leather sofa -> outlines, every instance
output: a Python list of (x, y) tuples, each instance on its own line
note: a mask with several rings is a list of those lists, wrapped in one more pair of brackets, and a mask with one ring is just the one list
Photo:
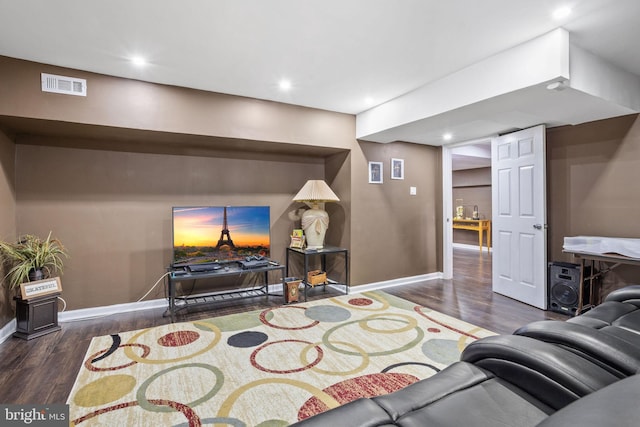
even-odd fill
[(569, 319), (565, 322), (555, 321), (539, 321), (524, 326), (515, 331), (514, 334), (530, 337), (561, 346), (595, 362), (622, 377), (630, 375), (640, 371), (640, 285), (632, 285), (627, 287), (611, 292), (601, 304), (583, 314)]
[(587, 326), (597, 329), (607, 328), (611, 326), (638, 332), (640, 331), (640, 285), (631, 285), (626, 287), (613, 291), (607, 295), (603, 302), (594, 308), (579, 316), (569, 319), (568, 322)]
[(387, 426), (482, 427), (511, 426), (518, 427), (535, 426), (556, 427), (574, 425), (589, 427), (640, 425), (640, 340), (640, 329), (637, 322), (640, 318), (640, 286), (632, 286), (609, 295), (601, 305), (566, 322), (548, 320), (525, 325), (513, 334), (483, 338), (468, 345), (461, 355), (461, 360), (432, 376), (391, 394), (357, 400), (299, 422), (294, 426), (367, 427)]

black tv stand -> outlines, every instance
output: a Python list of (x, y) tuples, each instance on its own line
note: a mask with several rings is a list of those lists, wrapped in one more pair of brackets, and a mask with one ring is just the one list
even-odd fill
[[(168, 308), (164, 315), (169, 315), (174, 323), (176, 312), (193, 307), (228, 301), (234, 299), (262, 296), (269, 297), (269, 272), (279, 272), (280, 282), (285, 290), (285, 266), (277, 264), (270, 263), (265, 266), (248, 269), (242, 267), (241, 263), (235, 262), (221, 264), (222, 268), (214, 270), (199, 272), (191, 272), (184, 268), (170, 268), (167, 282)], [(176, 283), (190, 281), (194, 281), (194, 285), (198, 280), (247, 275), (259, 273), (264, 274), (263, 284), (254, 287), (187, 295), (176, 296)], [(275, 296), (283, 296), (281, 293)]]

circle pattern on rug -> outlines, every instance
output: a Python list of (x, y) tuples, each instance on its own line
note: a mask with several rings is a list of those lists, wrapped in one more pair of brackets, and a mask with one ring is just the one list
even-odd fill
[(459, 360), (460, 354), (457, 341), (445, 339), (431, 339), (422, 344), (422, 352), (430, 359), (438, 363), (449, 365)]
[(305, 314), (308, 318), (322, 322), (339, 322), (347, 320), (351, 317), (351, 313), (346, 309), (339, 307), (327, 305), (319, 305), (307, 308)]
[[(259, 315), (246, 315), (246, 313), (239, 313), (207, 319), (203, 322), (212, 324), (222, 332), (233, 332), (237, 331), (239, 332), (244, 330), (253, 329), (261, 325), (262, 323)], [(267, 319), (271, 318), (273, 314), (267, 314)]]
[(368, 298), (353, 298), (348, 301), (348, 304), (355, 306), (367, 306), (373, 304), (372, 300)]
[[(110, 357), (103, 359), (100, 357), (112, 349), (105, 349), (90, 356), (85, 362), (85, 367), (89, 370), (94, 372), (107, 371), (112, 371), (124, 369), (137, 363), (135, 360), (121, 365), (100, 367), (96, 366), (97, 362), (94, 360), (102, 361), (111, 361), (116, 352), (114, 351), (110, 353)], [(142, 349), (142, 354), (139, 356), (144, 359), (149, 355), (150, 349), (148, 346), (140, 344), (124, 344), (117, 347), (117, 349), (129, 347), (136, 347)], [(102, 362), (101, 364), (107, 363), (106, 362)]]
[[(131, 351), (129, 347), (125, 347), (125, 355), (129, 358), (140, 363), (151, 364), (156, 364), (173, 363), (192, 358), (209, 351), (217, 345), (221, 338), (221, 332), (215, 325), (208, 323), (199, 321), (195, 321), (191, 324), (196, 327), (200, 326), (209, 330), (209, 342), (201, 342), (204, 340), (198, 340), (202, 345), (195, 345), (192, 353), (182, 354), (176, 357), (142, 358)], [(178, 324), (172, 324), (153, 328), (149, 328), (138, 331), (132, 336), (128, 340), (127, 344), (136, 344), (138, 340), (143, 341), (146, 334), (152, 333), (156, 331), (160, 328), (171, 328), (182, 327)], [(183, 329), (180, 331), (185, 331), (188, 329)], [(151, 350), (154, 351), (153, 347)]]
[[(197, 369), (203, 369), (208, 371), (215, 377), (215, 381), (212, 387), (208, 392), (189, 403), (184, 404), (188, 407), (194, 407), (209, 400), (218, 393), (224, 382), (224, 375), (220, 369), (214, 366), (202, 363), (190, 363), (167, 368), (152, 375), (137, 389), (136, 397), (141, 408), (151, 412), (170, 412), (175, 409), (167, 406), (163, 406), (155, 404), (152, 399), (147, 399), (147, 391), (153, 382), (157, 380), (162, 382), (162, 377), (167, 374), (177, 370), (185, 370), (184, 375), (198, 376)], [(186, 397), (182, 393), (180, 398)], [(183, 393), (185, 390), (177, 392)]]
[(290, 423), (284, 420), (270, 419), (272, 420), (266, 420), (255, 426), (258, 427), (285, 427), (289, 425), (290, 425)]
[(245, 348), (254, 347), (259, 345), (263, 343), (268, 339), (268, 335), (264, 333), (255, 331), (246, 331), (234, 335), (228, 338), (227, 343), (230, 346), (238, 348)]
[(164, 335), (157, 340), (158, 344), (164, 347), (177, 347), (190, 344), (196, 341), (200, 336), (200, 334), (194, 331), (176, 331)]
[[(334, 334), (339, 335), (340, 333), (345, 334), (344, 330), (354, 325), (358, 325), (361, 329), (372, 333), (376, 333), (384, 335), (393, 335), (408, 332), (407, 340), (396, 348), (381, 347), (364, 349), (369, 356), (379, 356), (403, 352), (418, 345), (424, 337), (424, 330), (418, 326), (416, 319), (409, 316), (397, 313), (390, 313), (386, 315), (380, 314), (370, 315), (362, 319), (351, 320), (337, 325), (328, 330), (324, 333), (322, 341), (327, 348), (338, 353), (353, 356), (357, 356), (359, 353), (340, 348), (333, 343), (341, 340), (331, 338)], [(377, 342), (369, 342), (375, 345), (380, 344)], [(400, 327), (394, 326), (399, 323)]]
[(89, 407), (103, 405), (119, 399), (131, 391), (136, 386), (136, 379), (130, 375), (112, 375), (100, 378), (82, 387), (75, 395), (73, 400), (76, 405), (85, 407)]
[[(329, 370), (313, 365), (312, 370), (323, 374), (334, 375), (340, 375), (344, 376), (349, 375), (353, 375), (362, 371), (369, 365), (370, 359), (368, 354), (360, 347), (352, 343), (341, 341), (335, 341), (331, 344), (335, 346), (339, 345), (349, 347), (360, 354), (362, 360), (360, 364), (349, 369), (349, 365), (342, 363), (338, 365), (342, 370)], [(303, 350), (301, 356), (302, 360), (309, 365), (308, 354), (312, 348), (316, 348), (316, 344), (311, 344)]]
[[(251, 354), (250, 359), (251, 365), (260, 370), (265, 372), (281, 374), (286, 374), (304, 371), (309, 369), (315, 366), (322, 360), (324, 353), (320, 347), (307, 341), (299, 340), (282, 340), (267, 343), (259, 347)], [(316, 359), (310, 362), (304, 361), (305, 365), (302, 365), (301, 357), (294, 353), (289, 344), (298, 343), (305, 344), (303, 351), (307, 345), (312, 345), (316, 351)], [(257, 359), (260, 353), (266, 353), (267, 347), (275, 354), (262, 354), (263, 363), (259, 363)], [(277, 369), (267, 367), (265, 362), (270, 362), (279, 367), (289, 367), (289, 369)], [(301, 366), (295, 367), (293, 362), (298, 362)], [(284, 343), (288, 344), (285, 346), (279, 346)]]
[(262, 323), (268, 326), (276, 329), (289, 330), (299, 330), (311, 328), (318, 325), (319, 321), (314, 321), (310, 323), (292, 326), (282, 326), (278, 325), (274, 319), (273, 313), (279, 311), (283, 311), (288, 309), (303, 310), (307, 310), (306, 308), (297, 306), (280, 306), (282, 307), (270, 308), (260, 313), (260, 319)]

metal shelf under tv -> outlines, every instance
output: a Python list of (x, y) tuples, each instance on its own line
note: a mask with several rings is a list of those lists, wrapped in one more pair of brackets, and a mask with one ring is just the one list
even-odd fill
[[(193, 307), (218, 303), (238, 299), (265, 296), (268, 300), (270, 296), (282, 296), (282, 294), (273, 295), (269, 293), (269, 272), (280, 272), (280, 281), (284, 290), (285, 265), (269, 265), (264, 267), (244, 268), (238, 263), (231, 262), (216, 270), (201, 272), (186, 272), (182, 269), (170, 271), (167, 282), (168, 308), (165, 314), (171, 316), (171, 321), (175, 322), (175, 313)], [(264, 274), (263, 283), (257, 286), (249, 288), (242, 288), (229, 290), (188, 295), (176, 295), (176, 283), (194, 281), (194, 286), (197, 281), (237, 276), (256, 275), (260, 273)]]

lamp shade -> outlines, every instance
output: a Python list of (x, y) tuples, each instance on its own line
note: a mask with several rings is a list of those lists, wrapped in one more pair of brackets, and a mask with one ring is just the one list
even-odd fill
[(327, 184), (322, 180), (308, 180), (305, 184), (292, 200), (300, 202), (336, 202), (340, 200)]

